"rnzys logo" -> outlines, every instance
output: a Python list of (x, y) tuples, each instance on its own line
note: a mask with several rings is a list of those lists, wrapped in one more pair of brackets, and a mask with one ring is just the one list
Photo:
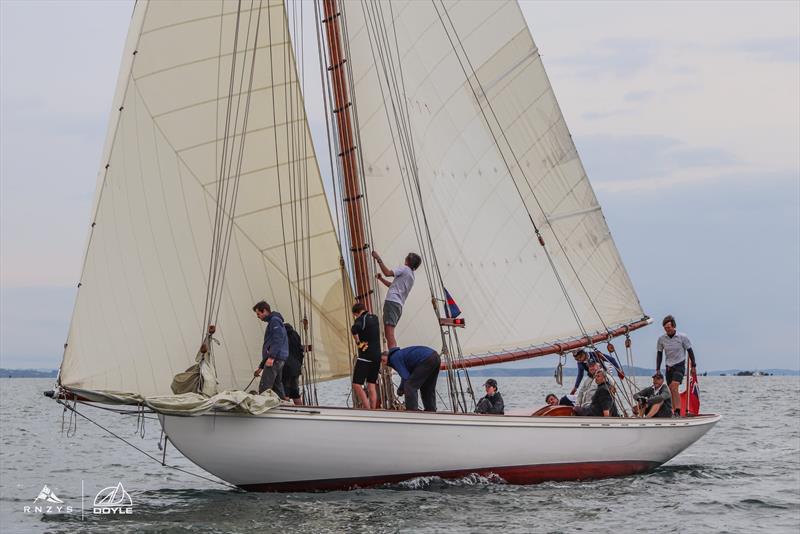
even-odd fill
[(116, 486), (112, 486), (105, 488), (98, 492), (94, 500), (93, 514), (132, 514), (132, 499), (120, 481)]
[(72, 513), (73, 509), (72, 506), (65, 505), (63, 501), (45, 484), (34, 501), (32, 506), (23, 506), (24, 513), (33, 513), (56, 514)]

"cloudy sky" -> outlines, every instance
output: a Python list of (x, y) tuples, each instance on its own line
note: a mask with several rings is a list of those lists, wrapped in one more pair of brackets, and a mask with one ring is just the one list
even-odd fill
[[(657, 319), (672, 312), (693, 342), (702, 369), (800, 367), (800, 2), (539, 2), (521, 3), (560, 103), (646, 313)], [(0, 367), (56, 368), (66, 335), (87, 232), (90, 206), (132, 2), (49, 2), (0, 0), (0, 112), (2, 119), (0, 134), (0, 233)], [(650, 365), (660, 327), (654, 325), (634, 337), (637, 364)]]

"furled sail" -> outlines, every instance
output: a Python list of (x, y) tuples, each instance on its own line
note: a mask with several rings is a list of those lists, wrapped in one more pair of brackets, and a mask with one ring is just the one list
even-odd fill
[[(400, 264), (406, 253), (419, 249), (414, 230), (414, 209), (403, 177), (408, 161), (396, 156), (396, 141), (403, 131), (405, 111), (415, 149), (419, 191), (443, 281), (467, 317), (467, 328), (459, 334), (464, 354), (506, 352), (600, 332), (641, 319), (644, 315), (580, 160), (525, 21), (516, 2), (435, 1), (382, 3), (349, 1), (345, 5), (349, 43), (374, 244), (387, 263)], [(397, 332), (400, 343), (440, 345), (440, 336), (430, 302), (431, 291), (420, 269)], [(531, 218), (542, 234), (552, 258), (553, 266), (540, 245)]]
[[(205, 331), (204, 312), (220, 176), (229, 181), (238, 176), (238, 193), (217, 323), (215, 362), (221, 389), (238, 389), (247, 385), (260, 358), (264, 327), (250, 309), (254, 303), (264, 298), (300, 331), (302, 302), (314, 313), (310, 325), (318, 379), (341, 377), (349, 372), (347, 311), (353, 295), (340, 270), (339, 247), (309, 134), (283, 1), (140, 1), (136, 4), (125, 50), (96, 193), (91, 230), (60, 376), (61, 385), (79, 390), (128, 392), (143, 396), (169, 394), (172, 377), (192, 364)], [(227, 156), (235, 172), (220, 172)]]

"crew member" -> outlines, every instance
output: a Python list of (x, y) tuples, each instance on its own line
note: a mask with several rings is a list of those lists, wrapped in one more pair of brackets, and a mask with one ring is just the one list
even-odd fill
[(577, 363), (577, 373), (576, 380), (570, 394), (575, 395), (583, 379), (585, 372), (588, 372), (588, 362), (593, 360), (598, 362), (603, 367), (602, 361), (606, 361), (612, 364), (616, 370), (620, 379), (624, 379), (625, 375), (621, 366), (613, 356), (604, 354), (599, 351), (588, 351), (584, 349), (579, 349), (572, 354)]
[[(368, 312), (364, 304), (356, 302), (351, 309), (354, 319), (351, 331), (358, 347), (358, 353), (354, 369), (352, 383), (353, 393), (358, 397), (361, 407), (367, 409), (375, 409), (377, 405), (377, 389), (376, 385), (379, 374), (381, 360), (380, 333), (379, 318), (375, 315)], [(367, 393), (364, 390), (365, 381), (367, 385)]]
[(486, 395), (480, 399), (476, 406), (475, 412), (481, 414), (489, 414), (504, 415), (504, 402), (502, 396), (498, 390), (497, 380), (489, 378), (484, 384)]
[(691, 376), (696, 379), (696, 369), (695, 356), (689, 339), (685, 334), (677, 332), (675, 318), (671, 315), (667, 315), (662, 321), (665, 334), (659, 337), (657, 345), (656, 373), (660, 372), (661, 363), (664, 355), (666, 356), (666, 382), (671, 394), (672, 408), (676, 414), (680, 415), (680, 408), (679, 387), (686, 373), (686, 355), (688, 352)]
[[(387, 268), (377, 251), (373, 251), (372, 255), (380, 268), (381, 272), (376, 275), (379, 281), (389, 288), (385, 299), (383, 311), (384, 331), (388, 349), (398, 347), (395, 335), (395, 330), (401, 316), (404, 304), (413, 286), (415, 279), (414, 271), (422, 264), (420, 256), (412, 252), (405, 257), (404, 264), (393, 269)], [(391, 283), (385, 277), (395, 277)]]
[(634, 395), (634, 400), (638, 401), (638, 405), (634, 407), (634, 413), (638, 415), (643, 415), (646, 417), (671, 417), (673, 414), (671, 400), (671, 394), (668, 387), (665, 384), (664, 377), (660, 372), (656, 372), (652, 377), (653, 385), (643, 389)]
[(422, 346), (412, 346), (401, 349), (396, 347), (382, 354), (382, 363), (393, 368), (401, 376), (401, 383), (398, 389), (398, 395), (405, 395), (405, 406), (407, 410), (418, 410), (418, 392), (421, 392), (424, 411), (436, 412), (436, 384), (438, 377), (440, 365), (440, 356), (433, 348)]
[(304, 355), (304, 349), (300, 335), (292, 326), (290, 323), (284, 323), (287, 335), (289, 354), (288, 358), (281, 371), (283, 388), (288, 400), (290, 400), (296, 405), (302, 405), (302, 398), (299, 381), (302, 370)]
[(604, 370), (598, 370), (595, 374), (594, 379), (597, 385), (597, 389), (592, 397), (589, 407), (577, 406), (574, 409), (575, 414), (581, 416), (590, 416), (615, 417), (619, 415), (615, 405), (613, 397), (608, 387)]
[(282, 369), (288, 358), (288, 339), (282, 316), (278, 311), (273, 312), (267, 302), (261, 301), (253, 305), (253, 310), (258, 318), (267, 323), (262, 350), (262, 359), (258, 367), (254, 372), (255, 377), (261, 376), (259, 387), (259, 394), (269, 389), (273, 390), (281, 400), (285, 398), (282, 382)]
[(597, 383), (594, 379), (595, 375), (599, 370), (602, 371), (600, 364), (595, 360), (590, 360), (588, 363), (588, 370), (589, 378), (583, 381), (578, 391), (575, 403), (576, 406), (589, 407), (593, 397), (597, 389)]

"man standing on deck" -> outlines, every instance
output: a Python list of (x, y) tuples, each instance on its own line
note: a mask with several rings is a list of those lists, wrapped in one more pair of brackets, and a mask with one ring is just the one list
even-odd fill
[(263, 300), (253, 306), (253, 310), (258, 318), (267, 323), (262, 350), (262, 361), (254, 372), (255, 377), (261, 376), (259, 387), (259, 394), (269, 389), (273, 390), (281, 400), (285, 398), (282, 381), (282, 369), (289, 356), (288, 338), (283, 319), (280, 313), (271, 311), (269, 304)]
[(401, 349), (396, 347), (382, 354), (382, 364), (391, 366), (401, 376), (401, 383), (398, 389), (398, 395), (405, 395), (405, 402), (406, 410), (418, 410), (418, 391), (421, 392), (424, 411), (436, 412), (436, 387), (440, 366), (440, 356), (433, 348), (422, 346), (412, 346)]
[[(358, 349), (358, 353), (353, 372), (352, 385), (354, 395), (358, 397), (362, 408), (367, 409), (377, 409), (377, 389), (376, 385), (379, 375), (381, 360), (380, 331), (379, 320), (377, 316), (368, 312), (363, 303), (356, 303), (351, 310), (354, 318), (354, 322), (351, 328), (351, 332), (356, 342)], [(363, 387), (366, 381), (367, 387), (366, 394)]]
[(661, 322), (666, 333), (658, 338), (657, 345), (656, 373), (659, 373), (663, 356), (666, 355), (665, 367), (666, 371), (666, 382), (671, 393), (672, 405), (675, 415), (680, 415), (680, 408), (679, 387), (686, 373), (686, 356), (688, 352), (692, 377), (696, 378), (696, 369), (695, 356), (689, 339), (685, 334), (677, 332), (675, 318), (671, 315), (667, 315)]
[[(422, 264), (420, 256), (412, 252), (407, 255), (403, 265), (389, 270), (377, 252), (373, 250), (372, 255), (378, 264), (381, 272), (376, 275), (379, 281), (389, 288), (385, 299), (383, 311), (384, 330), (388, 349), (397, 348), (397, 342), (395, 336), (395, 330), (401, 316), (403, 306), (413, 286), (415, 279), (414, 271)], [(385, 277), (395, 277), (391, 283)]]
[(292, 401), (295, 405), (302, 405), (302, 395), (300, 389), (299, 380), (302, 373), (302, 368), (304, 356), (304, 349), (300, 335), (289, 323), (284, 323), (287, 335), (289, 356), (283, 367), (281, 372), (283, 389), (288, 399)]

